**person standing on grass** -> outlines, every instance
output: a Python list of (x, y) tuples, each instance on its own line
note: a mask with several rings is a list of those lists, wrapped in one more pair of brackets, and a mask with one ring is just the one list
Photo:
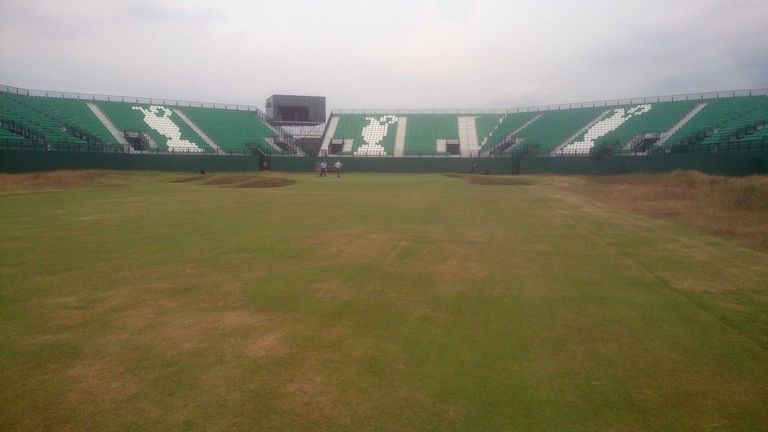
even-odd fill
[(337, 160), (334, 165), (335, 170), (337, 175), (337, 178), (340, 178), (340, 174), (342, 169), (343, 164), (338, 160)]
[(320, 165), (320, 177), (326, 177), (327, 165), (326, 161), (324, 160), (323, 160)]

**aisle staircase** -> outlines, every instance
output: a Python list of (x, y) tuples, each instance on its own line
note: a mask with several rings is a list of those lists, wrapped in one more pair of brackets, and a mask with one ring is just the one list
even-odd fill
[(129, 153), (132, 149), (130, 145), (123, 135), (111, 121), (96, 104), (89, 102), (86, 105), (94, 114), (115, 139), (119, 144), (123, 145), (124, 151)]
[(177, 114), (179, 118), (183, 121), (196, 133), (217, 153), (225, 153), (215, 141), (211, 138), (180, 110), (176, 108), (172, 109), (172, 111)]
[(479, 151), (479, 144), (477, 136), (476, 116), (460, 116), (457, 118), (459, 137), (460, 151), (461, 157), (469, 157), (473, 155), (477, 155)]
[(699, 104), (695, 107), (684, 117), (676, 124), (669, 130), (662, 134), (661, 138), (655, 143), (654, 147), (659, 147), (663, 146), (666, 141), (675, 133), (680, 129), (690, 120), (694, 117), (702, 110), (707, 106), (707, 102)]
[(608, 113), (614, 111), (611, 109), (607, 109), (594, 118), (594, 119), (566, 139), (550, 153), (554, 155), (570, 144), (589, 130), (593, 126), (598, 122), (604, 118)]
[(395, 140), (393, 153), (394, 157), (400, 157), (404, 156), (405, 145), (405, 141), (407, 126), (407, 117), (399, 117), (397, 121), (397, 130)]
[(542, 117), (542, 114), (537, 114), (522, 125), (505, 136), (502, 140), (480, 152), (480, 156), (486, 156), (490, 154), (503, 152), (517, 144), (519, 140), (516, 136), (529, 126)]
[(332, 116), (329, 121), (328, 126), (326, 129), (320, 149), (320, 154), (327, 154), (328, 152), (329, 146), (338, 126), (339, 120), (339, 116)]

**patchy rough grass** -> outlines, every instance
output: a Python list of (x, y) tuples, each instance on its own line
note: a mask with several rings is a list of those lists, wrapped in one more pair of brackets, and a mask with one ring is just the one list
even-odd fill
[(245, 175), (202, 175), (195, 177), (187, 177), (171, 180), (175, 183), (181, 183), (200, 182), (205, 185), (214, 186), (242, 188), (271, 188), (288, 186), (294, 184), (296, 180), (275, 177), (271, 176)]
[(535, 179), (529, 177), (509, 176), (471, 176), (467, 177), (467, 181), (472, 184), (479, 185), (489, 185), (512, 186), (524, 186), (537, 184)]
[(297, 182), (295, 180), (278, 178), (267, 178), (263, 179), (252, 180), (237, 184), (235, 187), (242, 188), (272, 188), (288, 186)]
[(210, 174), (200, 174), (202, 175), (191, 176), (179, 178), (175, 178), (171, 180), (169, 180), (173, 183), (180, 183), (199, 182), (203, 180), (209, 179), (211, 176)]
[(689, 225), (710, 233), (738, 240), (763, 250), (768, 250), (768, 176), (755, 176), (740, 178), (708, 175), (692, 171), (679, 171), (666, 174), (632, 174), (610, 177), (589, 177), (585, 183), (575, 186), (574, 190), (597, 200), (631, 211), (685, 225)]
[(115, 172), (92, 170), (62, 170), (46, 172), (17, 174), (0, 173), (0, 193), (8, 193), (32, 191), (47, 190), (55, 190), (77, 188), (92, 187), (115, 186), (123, 183), (124, 175)]
[[(158, 173), (106, 173), (73, 188), (30, 194), (24, 181), (8, 187), (0, 203), (0, 430), (286, 430), (692, 430), (762, 430), (768, 423), (768, 253), (679, 224), (658, 220), (658, 213), (638, 213), (605, 197), (622, 190), (646, 199), (702, 193), (695, 206), (757, 214), (759, 206), (707, 201), (708, 193), (673, 179), (639, 178), (631, 181), (679, 183), (656, 191), (631, 186), (629, 178), (536, 177), (532, 187), (483, 187), (441, 175), (348, 175), (334, 182), (307, 175), (249, 174), (192, 177)], [(243, 189), (230, 186), (277, 178), (297, 181), (292, 187)], [(729, 185), (712, 185), (751, 203), (753, 191), (732, 192)], [(228, 178), (216, 187), (203, 184), (217, 178)], [(115, 187), (93, 187), (103, 180)]]

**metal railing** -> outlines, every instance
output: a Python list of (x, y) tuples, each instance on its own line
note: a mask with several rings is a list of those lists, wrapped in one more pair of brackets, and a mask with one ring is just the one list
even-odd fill
[(367, 155), (348, 153), (335, 154), (321, 149), (318, 153), (318, 157), (339, 158), (357, 158), (361, 157), (370, 158), (379, 158), (383, 159), (392, 158), (453, 158), (457, 159), (478, 158), (503, 158), (516, 157), (517, 155), (510, 153), (488, 154), (483, 154), (479, 151), (471, 152), (465, 155), (453, 154), (442, 152), (418, 152), (395, 157), (393, 154), (375, 155), (373, 154)]
[(628, 105), (644, 103), (652, 103), (697, 100), (706, 100), (737, 97), (760, 96), (768, 96), (768, 88), (760, 88), (756, 89), (734, 90), (656, 96), (638, 97), (569, 103), (527, 106), (499, 109), (337, 109), (332, 111), (330, 115), (347, 114), (380, 114), (384, 115), (409, 114), (438, 114), (455, 115), (490, 114), (504, 114), (524, 112), (534, 112), (585, 108), (606, 107)]
[(0, 92), (5, 92), (28, 96), (47, 97), (65, 99), (73, 99), (87, 101), (96, 101), (119, 102), (147, 104), (168, 105), (182, 107), (193, 107), (222, 109), (254, 112), (259, 118), (266, 119), (266, 115), (260, 108), (250, 105), (231, 104), (210, 102), (192, 101), (163, 98), (152, 98), (84, 93), (55, 91), (45, 90), (34, 90), (4, 85), (0, 85)]

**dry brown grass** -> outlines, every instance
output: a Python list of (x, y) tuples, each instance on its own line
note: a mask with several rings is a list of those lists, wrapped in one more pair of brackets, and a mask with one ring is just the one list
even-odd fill
[(185, 177), (171, 180), (172, 183), (194, 183), (212, 186), (243, 188), (271, 188), (287, 186), (296, 183), (296, 180), (249, 175), (222, 176), (200, 175), (198, 176)]
[(60, 170), (57, 171), (16, 174), (0, 173), (0, 193), (65, 189), (115, 185), (116, 174), (108, 171), (88, 170)]
[(232, 185), (252, 180), (255, 178), (251, 176), (222, 176), (220, 177), (214, 177), (210, 179), (203, 184), (208, 185), (213, 185), (217, 186), (222, 185)]
[(666, 174), (631, 174), (608, 177), (589, 177), (583, 184), (572, 187), (578, 192), (595, 199), (626, 210), (680, 224), (693, 226), (711, 234), (736, 239), (761, 250), (768, 250), (768, 176), (754, 176), (739, 178), (708, 175), (693, 171), (678, 171)]
[(206, 174), (204, 175), (200, 175), (171, 180), (172, 183), (185, 183), (201, 181), (202, 180), (210, 177), (210, 175)]
[(431, 244), (420, 248), (419, 254), (423, 256), (431, 255), (430, 259), (414, 270), (430, 276), (439, 281), (465, 282), (482, 278), (488, 275), (490, 271), (488, 263), (483, 260), (480, 254), (480, 245), (475, 243), (448, 241), (436, 241)]
[(364, 230), (356, 229), (321, 233), (307, 238), (304, 243), (323, 254), (328, 262), (350, 262), (367, 261), (390, 257), (397, 252), (403, 243), (407, 241), (407, 237), (400, 235), (387, 233), (371, 232)]
[(72, 365), (64, 374), (67, 382), (71, 384), (68, 399), (76, 405), (85, 404), (92, 404), (106, 401), (111, 403), (118, 401), (139, 390), (140, 386), (130, 377), (126, 375), (124, 370), (109, 361), (101, 359), (85, 358)]
[(535, 181), (529, 178), (521, 177), (477, 176), (473, 176), (466, 179), (469, 183), (477, 185), (483, 185), (516, 186), (523, 186), (535, 184)]
[(269, 188), (282, 187), (290, 185), (296, 182), (293, 180), (277, 178), (264, 178), (262, 179), (253, 180), (238, 184), (234, 187), (241, 188)]

